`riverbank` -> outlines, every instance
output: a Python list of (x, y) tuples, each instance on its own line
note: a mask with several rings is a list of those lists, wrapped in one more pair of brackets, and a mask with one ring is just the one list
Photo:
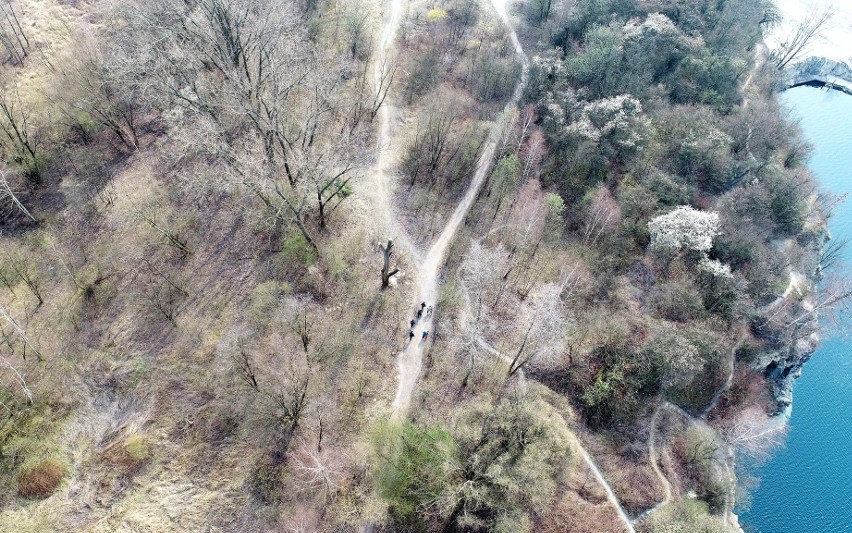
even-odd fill
[[(852, 349), (852, 342), (833, 334), (829, 328), (825, 339), (807, 365), (807, 369), (796, 383), (795, 410), (789, 421), (790, 431), (784, 447), (766, 464), (747, 473), (760, 478), (760, 485), (751, 495), (751, 509), (738, 509), (745, 530), (778, 533), (792, 533), (802, 531), (843, 531), (852, 521), (852, 508), (848, 506), (847, 487), (852, 475), (847, 459), (852, 452), (852, 443), (848, 440), (849, 420), (848, 414), (852, 408), (852, 398), (848, 393), (852, 384), (852, 365), (846, 356)], [(802, 128), (815, 149), (813, 157), (808, 165), (824, 188), (836, 196), (852, 192), (846, 169), (850, 163), (849, 137), (852, 112), (852, 100), (834, 91), (820, 91), (804, 87), (782, 93), (781, 99), (801, 121)], [(840, 239), (852, 234), (852, 205), (845, 203), (837, 206), (829, 224), (834, 237)], [(842, 259), (846, 262), (852, 261), (852, 255), (847, 250)]]

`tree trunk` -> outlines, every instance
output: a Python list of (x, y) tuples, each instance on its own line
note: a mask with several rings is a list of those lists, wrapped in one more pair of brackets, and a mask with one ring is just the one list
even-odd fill
[(400, 271), (396, 268), (392, 270), (390, 268), (390, 259), (392, 252), (393, 244), (392, 240), (389, 239), (386, 246), (378, 246), (383, 253), (383, 267), (381, 271), (382, 284), (381, 287), (382, 290), (386, 289), (389, 285), (390, 278)]

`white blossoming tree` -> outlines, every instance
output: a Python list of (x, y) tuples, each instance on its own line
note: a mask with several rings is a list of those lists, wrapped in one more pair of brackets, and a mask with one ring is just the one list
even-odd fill
[(714, 259), (710, 259), (707, 254), (713, 246), (713, 240), (719, 233), (720, 220), (718, 213), (698, 210), (688, 206), (678, 206), (675, 210), (652, 219), (649, 223), (649, 227), (651, 238), (650, 249), (658, 255), (666, 259), (671, 260), (683, 251), (689, 251), (698, 252), (699, 256), (697, 264), (700, 271), (710, 274), (714, 278), (731, 280), (733, 276), (730, 266)]
[(684, 250), (691, 250), (706, 253), (712, 248), (713, 239), (719, 232), (719, 217), (717, 213), (697, 210), (689, 206), (678, 206), (675, 210), (657, 217), (649, 222), (651, 241), (650, 247), (653, 251), (676, 254)]
[(623, 94), (611, 98), (607, 98), (587, 103), (581, 109), (579, 119), (567, 127), (567, 131), (598, 146), (601, 151), (611, 147), (617, 151), (636, 149), (645, 138), (644, 134), (649, 126), (649, 121), (642, 116), (642, 107), (638, 99), (628, 94)]

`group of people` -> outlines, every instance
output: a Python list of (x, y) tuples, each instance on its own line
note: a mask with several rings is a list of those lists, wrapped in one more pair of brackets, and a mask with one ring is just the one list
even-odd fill
[[(432, 316), (433, 308), (432, 306), (427, 306), (425, 302), (422, 302), (420, 308), (416, 310), (416, 318), (411, 320), (410, 323), (411, 328), (408, 333), (409, 341), (413, 340), (415, 335), (414, 331), (414, 327), (418, 321), (422, 318), (425, 312), (426, 320)], [(428, 339), (429, 331), (424, 329), (421, 336), (421, 341), (425, 341)]]

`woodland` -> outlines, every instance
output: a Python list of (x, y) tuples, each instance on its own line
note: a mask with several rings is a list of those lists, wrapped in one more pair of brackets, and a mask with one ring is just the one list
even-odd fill
[(760, 357), (813, 339), (821, 317), (847, 300), (852, 286), (832, 269), (838, 246), (827, 242), (826, 222), (839, 199), (820, 191), (805, 166), (811, 149), (777, 100), (782, 68), (802, 50), (794, 39), (783, 50), (766, 50), (762, 35), (781, 20), (770, 0), (388, 0), (1, 0), (0, 36), (0, 531), (362, 531), (367, 532), (472, 531), (737, 531), (733, 506), (746, 500), (750, 480), (735, 469), (740, 457), (763, 458), (784, 437), (770, 376)]

